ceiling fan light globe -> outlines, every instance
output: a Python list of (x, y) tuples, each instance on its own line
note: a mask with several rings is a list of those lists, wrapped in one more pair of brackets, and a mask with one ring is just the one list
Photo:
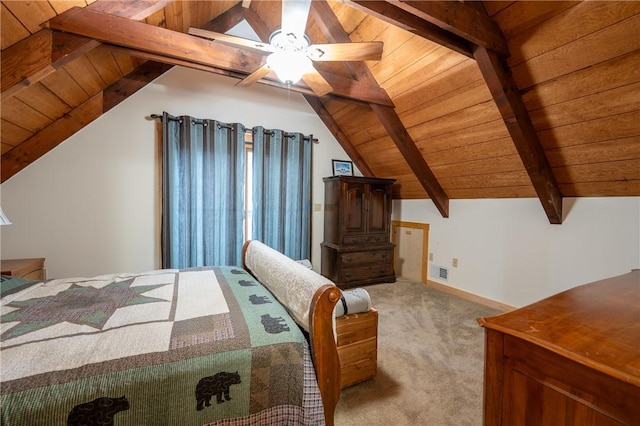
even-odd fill
[(311, 69), (312, 65), (311, 61), (304, 53), (300, 52), (281, 51), (279, 52), (275, 52), (267, 57), (267, 64), (276, 74), (279, 80), (289, 85), (293, 84), (299, 81), (303, 75)]

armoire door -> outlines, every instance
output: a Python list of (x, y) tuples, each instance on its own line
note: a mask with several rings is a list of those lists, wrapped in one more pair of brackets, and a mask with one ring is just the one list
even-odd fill
[(344, 193), (344, 230), (345, 234), (355, 234), (364, 233), (366, 229), (365, 224), (366, 219), (365, 212), (365, 185), (358, 183), (347, 183)]
[(367, 215), (368, 222), (367, 233), (385, 234), (388, 238), (390, 230), (389, 226), (390, 212), (390, 205), (388, 185), (381, 185), (371, 184), (366, 198), (367, 200)]

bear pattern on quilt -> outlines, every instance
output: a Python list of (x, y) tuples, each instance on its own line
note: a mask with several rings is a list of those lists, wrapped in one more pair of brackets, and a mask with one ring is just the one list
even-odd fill
[(249, 301), (254, 305), (264, 304), (268, 303), (272, 303), (272, 301), (267, 297), (269, 296), (260, 296), (253, 294), (249, 296)]
[(287, 331), (290, 331), (290, 329), (283, 317), (273, 317), (272, 318), (270, 314), (266, 314), (261, 316), (261, 322), (264, 328), (267, 333), (276, 334)]
[(211, 406), (211, 400), (214, 395), (216, 396), (216, 402), (219, 404), (232, 399), (230, 395), (230, 387), (235, 384), (241, 384), (241, 378), (237, 371), (233, 373), (225, 372), (220, 372), (212, 376), (205, 377), (201, 378), (195, 388), (196, 406), (196, 410), (201, 411), (205, 406), (207, 407)]
[(114, 425), (114, 417), (119, 411), (129, 410), (129, 402), (125, 396), (115, 398), (107, 397), (96, 398), (92, 401), (76, 405), (70, 412), (67, 419), (67, 426), (110, 426)]

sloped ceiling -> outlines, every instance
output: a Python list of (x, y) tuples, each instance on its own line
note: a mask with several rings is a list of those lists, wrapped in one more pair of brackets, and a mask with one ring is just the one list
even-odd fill
[[(551, 224), (562, 222), (562, 197), (640, 196), (640, 2), (506, 1), (473, 2), (359, 1), (313, 1), (306, 32), (313, 43), (383, 41), (383, 58), (377, 61), (318, 64), (318, 69), (334, 90), (319, 98), (303, 81), (288, 89), (270, 73), (258, 83), (301, 92), (365, 175), (395, 178), (394, 199), (431, 199), (444, 217), (448, 216), (449, 199), (537, 197)], [(0, 170), (3, 182), (174, 65), (187, 66), (242, 79), (264, 64), (265, 56), (188, 35), (189, 26), (224, 32), (245, 19), (263, 40), (280, 25), (280, 1), (52, 1), (2, 1), (1, 21), (2, 161)]]

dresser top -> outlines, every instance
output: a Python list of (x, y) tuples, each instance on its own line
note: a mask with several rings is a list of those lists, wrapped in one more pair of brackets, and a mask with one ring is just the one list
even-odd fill
[(511, 335), (530, 342), (624, 381), (640, 386), (640, 268), (626, 274), (579, 286), (519, 309), (497, 316), (478, 320), (483, 327)]

